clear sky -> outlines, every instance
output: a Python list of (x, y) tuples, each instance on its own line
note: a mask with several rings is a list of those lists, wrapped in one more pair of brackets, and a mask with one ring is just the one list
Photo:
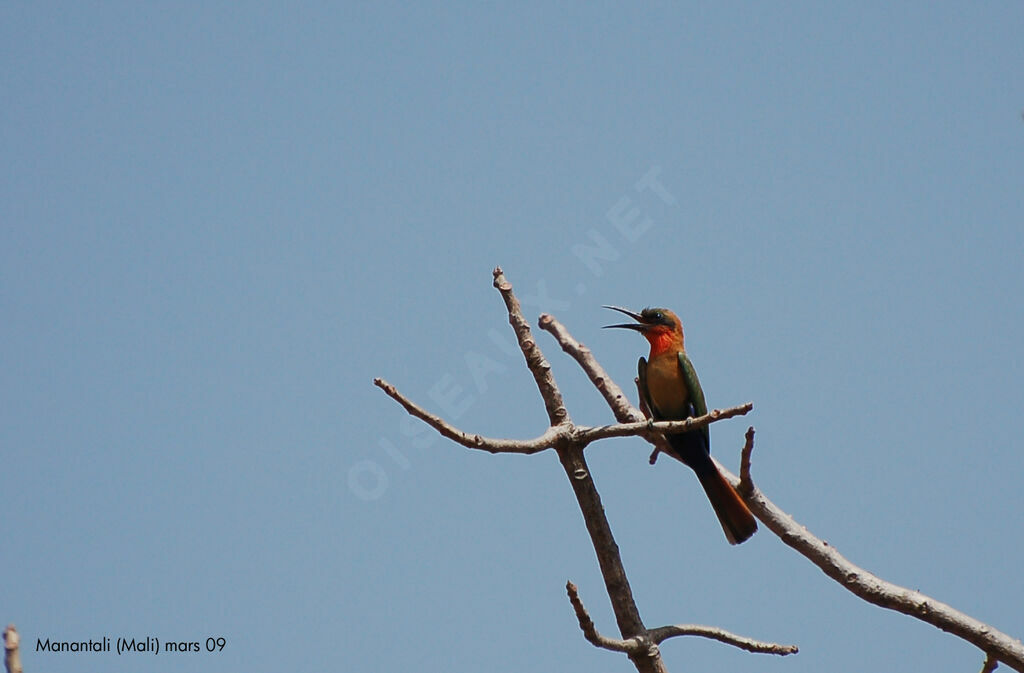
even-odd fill
[[(752, 415), (713, 426), (713, 454), (734, 469), (747, 424), (758, 427), (755, 480), (776, 503), (867, 569), (945, 601), (1018, 637), (1024, 634), (1024, 450), (1020, 430), (1024, 270), (1024, 7), (1019, 3), (730, 4), (492, 3), (3, 3), (0, 7), (0, 491), (3, 495), (0, 621), (19, 625), (26, 671), (628, 671), (628, 660), (585, 643), (563, 591), (572, 578), (602, 632), (617, 632), (583, 522), (554, 455), (496, 456), (468, 451), (425, 431), (371, 383), (377, 375), (471, 432), (532, 438), (545, 428), (544, 408), (511, 338), (490, 270), (501, 264), (532, 317), (551, 311), (628, 387), (644, 340), (599, 328), (616, 319), (599, 305), (666, 305), (679, 313), (711, 407), (754, 401)], [(981, 653), (932, 627), (858, 601), (764, 530), (739, 548), (728, 546), (690, 471), (667, 459), (650, 468), (646, 442), (623, 439), (592, 445), (587, 454), (646, 624), (699, 622), (802, 647), (797, 657), (752, 656), (709, 641), (674, 639), (662, 647), (669, 670), (781, 671), (978, 670)], [(35, 639), (81, 640), (106, 636), (228, 643), (220, 654), (59, 654), (35, 652)], [(613, 420), (599, 396), (546, 332), (537, 333), (576, 422), (597, 425)]]

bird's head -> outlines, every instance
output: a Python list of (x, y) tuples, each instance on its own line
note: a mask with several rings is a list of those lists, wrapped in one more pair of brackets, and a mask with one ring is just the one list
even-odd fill
[(618, 324), (605, 326), (605, 328), (618, 328), (631, 329), (639, 332), (651, 343), (651, 354), (654, 355), (672, 348), (683, 349), (683, 332), (680, 320), (672, 311), (664, 308), (645, 308), (639, 313), (623, 308), (614, 306), (603, 307), (620, 312), (634, 319), (635, 323)]

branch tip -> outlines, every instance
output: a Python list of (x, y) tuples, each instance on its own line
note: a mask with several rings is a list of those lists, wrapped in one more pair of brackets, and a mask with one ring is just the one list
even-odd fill
[(427, 411), (406, 397), (387, 381), (379, 377), (374, 379), (374, 383), (399, 404), (411, 415), (425, 422), (443, 436), (467, 448), (485, 450), (492, 453), (517, 453), (529, 455), (553, 447), (557, 436), (556, 429), (550, 428), (541, 435), (531, 440), (515, 440), (488, 438), (478, 434), (470, 434), (454, 426), (441, 417)]
[(621, 640), (608, 638), (599, 634), (594, 623), (580, 599), (577, 586), (569, 580), (566, 585), (567, 593), (575, 613), (582, 632), (587, 641), (600, 648), (630, 654), (640, 651), (643, 642), (638, 638), (631, 638), (627, 640)]
[(507, 281), (504, 276), (503, 271), (500, 266), (496, 266), (492, 273), (493, 277), (493, 286), (503, 292), (509, 292), (512, 288), (511, 283)]
[(494, 274), (494, 286), (500, 291), (507, 310), (509, 321), (516, 335), (517, 341), (526, 361), (527, 366), (534, 379), (545, 405), (550, 424), (553, 426), (568, 420), (569, 416), (554, 378), (550, 371), (550, 367), (532, 336), (529, 323), (523, 316), (520, 302), (512, 291), (512, 286), (497, 267)]
[(751, 474), (751, 456), (754, 444), (754, 440), (755, 430), (753, 426), (749, 426), (745, 434), (745, 444), (741, 451), (740, 480), (738, 491), (743, 495), (749, 496), (752, 493), (754, 488)]
[(8, 673), (23, 673), (19, 649), (20, 637), (13, 622), (7, 626), (3, 633), (5, 653), (5, 666)]

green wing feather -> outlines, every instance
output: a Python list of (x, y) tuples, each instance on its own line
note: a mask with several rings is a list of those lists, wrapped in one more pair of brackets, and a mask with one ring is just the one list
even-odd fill
[(638, 387), (640, 396), (655, 420), (661, 416), (653, 406), (650, 398), (646, 375), (647, 365), (645, 358), (640, 357), (638, 364)]
[[(708, 411), (704, 395), (696, 371), (685, 352), (678, 352), (678, 358), (683, 376), (683, 380), (687, 390), (689, 400), (693, 407), (695, 417), (707, 414)], [(708, 426), (704, 426), (701, 431), (705, 436), (709, 438), (709, 431)]]

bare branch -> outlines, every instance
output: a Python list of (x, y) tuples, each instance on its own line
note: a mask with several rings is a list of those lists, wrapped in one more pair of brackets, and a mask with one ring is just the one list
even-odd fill
[(659, 644), (669, 638), (681, 636), (698, 636), (716, 640), (750, 652), (772, 654), (783, 656), (796, 653), (800, 650), (796, 645), (788, 645), (759, 641), (731, 633), (722, 629), (694, 624), (681, 624), (655, 628), (648, 631), (649, 636), (653, 642)]
[(553, 447), (561, 434), (558, 428), (552, 427), (533, 440), (516, 440), (489, 438), (476, 434), (469, 434), (453, 426), (440, 417), (428, 412), (404, 396), (391, 384), (380, 378), (375, 378), (373, 383), (404, 407), (409, 414), (419, 418), (435, 429), (442, 435), (468, 448), (483, 450), (492, 453), (516, 453), (529, 455)]
[(550, 364), (544, 357), (533, 338), (528, 321), (524, 318), (519, 301), (512, 292), (512, 286), (505, 277), (501, 268), (497, 266), (493, 272), (493, 285), (501, 294), (508, 311), (509, 321), (515, 333), (528, 368), (533, 375), (541, 395), (544, 401), (550, 424), (554, 426), (570, 421), (569, 415), (553, 377)]
[[(471, 434), (457, 428), (438, 416), (427, 411), (406, 397), (387, 381), (376, 377), (373, 383), (405, 408), (408, 413), (422, 420), (435, 429), (442, 435), (468, 448), (483, 450), (492, 453), (517, 453), (529, 455), (550, 448), (554, 448), (557, 441), (570, 433), (566, 426), (549, 427), (543, 434), (531, 440), (515, 440), (484, 437), (478, 434)], [(651, 433), (675, 433), (689, 431), (717, 421), (748, 413), (752, 408), (751, 402), (723, 410), (713, 410), (706, 415), (679, 421), (639, 422), (593, 427), (577, 426), (573, 433), (574, 439), (584, 446), (601, 439), (628, 436), (645, 436)]]
[[(501, 293), (508, 310), (509, 318), (529, 368), (543, 397), (551, 425), (545, 433), (532, 440), (522, 441), (487, 438), (467, 433), (412, 402), (383, 379), (377, 378), (373, 382), (412, 415), (424, 421), (444, 436), (468, 448), (485, 450), (495, 453), (508, 452), (529, 454), (554, 447), (579, 505), (598, 560), (622, 639), (618, 640), (600, 636), (583, 606), (575, 586), (569, 583), (567, 589), (585, 637), (597, 646), (625, 653), (640, 673), (666, 673), (657, 645), (650, 639), (636, 606), (617, 546), (584, 455), (584, 449), (590, 442), (607, 437), (642, 435), (650, 441), (665, 441), (663, 433), (691, 430), (723, 418), (746, 413), (751, 409), (749, 404), (681, 422), (653, 423), (645, 420), (629, 403), (620, 389), (604, 372), (585, 347), (575, 342), (552, 317), (542, 316), (541, 327), (557, 334), (561, 329), (563, 347), (571, 348), (612, 406), (622, 424), (592, 428), (573, 426), (546, 359), (533, 339), (518, 302), (500, 268), (494, 270), (494, 285)], [(706, 629), (707, 633), (726, 633), (710, 627), (693, 627)]]
[(21, 665), (19, 646), (20, 642), (20, 637), (14, 624), (9, 624), (4, 631), (5, 663), (7, 673), (23, 673), (22, 663)]
[[(466, 447), (500, 453), (530, 454), (554, 447), (583, 513), (622, 635), (622, 641), (601, 636), (583, 606), (574, 584), (567, 583), (567, 591), (586, 639), (597, 646), (626, 653), (640, 672), (664, 673), (657, 645), (669, 637), (692, 635), (710, 638), (753, 652), (788, 654), (798, 651), (796, 646), (759, 642), (712, 627), (697, 625), (676, 625), (647, 630), (642, 623), (608, 522), (582, 450), (592, 441), (610, 437), (640, 435), (657, 447), (665, 444), (664, 433), (683, 432), (750, 411), (751, 404), (711, 412), (703, 416), (675, 422), (652, 422), (631, 404), (585, 346), (576, 341), (550, 314), (541, 316), (540, 327), (553, 334), (564, 350), (575, 358), (605, 398), (620, 424), (590, 428), (573, 426), (547, 362), (534, 340), (519, 304), (500, 268), (494, 270), (494, 286), (501, 292), (524, 357), (542, 395), (552, 427), (533, 440), (494, 439), (468, 434), (410, 401), (384, 380), (375, 378), (374, 383), (404, 407), (407, 412), (432, 426), (441, 434)], [(750, 472), (755, 429), (750, 427), (741, 454), (740, 479), (719, 465), (722, 475), (736, 486), (753, 513), (779, 538), (852, 593), (869, 602), (920, 619), (971, 643), (987, 654), (982, 673), (991, 673), (1000, 662), (1024, 673), (1024, 646), (1020, 641), (922, 593), (893, 584), (851, 563), (828, 543), (816, 537), (770, 501), (754, 484)], [(17, 633), (12, 624), (5, 632), (8, 672), (20, 673)]]
[[(947, 605), (918, 592), (887, 582), (849, 562), (827, 543), (813, 535), (770, 501), (753, 483), (750, 473), (750, 463), (753, 446), (753, 429), (747, 433), (747, 444), (741, 454), (741, 480), (719, 464), (719, 469), (738, 489), (753, 513), (784, 542), (817, 565), (830, 577), (864, 600), (924, 621), (966, 640), (1018, 671), (1024, 673), (1024, 645), (1019, 641)], [(566, 352), (574, 357), (602, 393), (617, 419), (639, 421), (644, 415), (629, 403), (615, 384), (609, 380), (588, 350), (581, 348), (564, 327), (549, 316), (543, 316), (540, 325), (555, 336)], [(638, 433), (657, 447), (657, 434)], [(657, 448), (650, 458), (652, 463), (658, 453)]]
[(737, 487), (738, 492), (743, 496), (747, 496), (751, 494), (753, 490), (753, 483), (751, 475), (751, 456), (753, 448), (755, 430), (751, 425), (745, 434), (745, 444), (741, 452), (740, 481)]
[(691, 431), (717, 421), (723, 420), (748, 413), (753, 409), (752, 402), (722, 410), (715, 409), (702, 416), (689, 418), (681, 421), (645, 421), (603, 426), (592, 428), (578, 428), (577, 436), (581, 441), (588, 443), (605, 438), (629, 436), (641, 436), (646, 437), (655, 433), (664, 433), (673, 434)]
[(646, 638), (636, 637), (623, 640), (605, 637), (599, 633), (580, 599), (576, 585), (570, 581), (566, 586), (567, 592), (585, 638), (595, 646), (614, 651), (629, 653), (645, 650), (649, 650), (669, 638), (683, 636), (697, 636), (715, 640), (754, 653), (764, 653), (785, 656), (799, 651), (798, 646), (764, 642), (731, 633), (723, 629), (695, 624), (670, 625), (648, 630)]
[(611, 408), (616, 419), (621, 423), (641, 421), (645, 417), (636, 414), (636, 410), (630, 403), (622, 389), (615, 383), (593, 356), (590, 350), (571, 336), (565, 327), (549, 314), (542, 314), (539, 319), (539, 326), (553, 335), (564, 351), (576, 360)]
[[(828, 576), (865, 601), (919, 619), (968, 642), (1017, 671), (1024, 673), (1024, 643), (925, 594), (888, 582), (849, 561), (827, 542), (815, 536), (772, 502), (752, 483), (751, 492), (743, 497), (753, 513), (786, 544), (815, 564)], [(735, 487), (740, 483), (735, 475), (720, 466), (720, 471)]]
[(573, 582), (568, 581), (566, 587), (569, 599), (574, 609), (581, 629), (586, 639), (596, 646), (608, 650), (626, 653), (637, 653), (644, 647), (642, 639), (635, 637), (624, 640), (605, 637), (598, 632), (594, 623), (584, 606), (579, 596), (577, 587)]

